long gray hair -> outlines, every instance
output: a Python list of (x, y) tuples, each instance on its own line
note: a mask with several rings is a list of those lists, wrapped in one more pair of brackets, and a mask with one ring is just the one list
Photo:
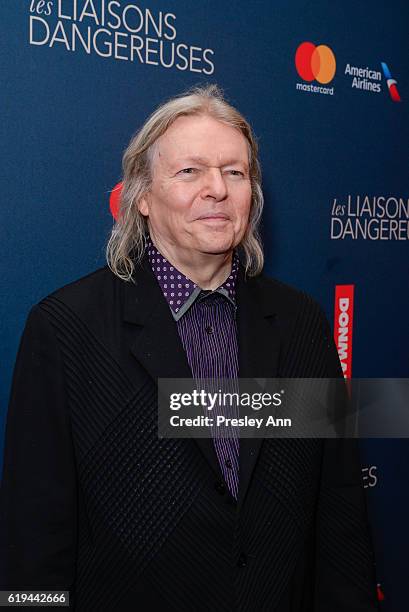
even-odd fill
[(146, 244), (147, 224), (146, 217), (140, 213), (138, 205), (142, 197), (149, 192), (151, 186), (154, 145), (176, 119), (181, 116), (200, 115), (207, 115), (240, 131), (248, 141), (250, 174), (252, 197), (248, 227), (239, 246), (243, 254), (246, 273), (250, 276), (258, 275), (263, 268), (264, 260), (263, 250), (259, 232), (259, 224), (263, 207), (263, 194), (261, 188), (261, 172), (258, 157), (258, 146), (250, 125), (237, 109), (226, 102), (221, 91), (216, 84), (196, 87), (169, 100), (157, 108), (131, 140), (123, 156), (123, 179), (118, 216), (107, 245), (106, 254), (108, 265), (117, 276), (126, 281), (132, 280), (135, 264), (139, 263), (143, 256)]

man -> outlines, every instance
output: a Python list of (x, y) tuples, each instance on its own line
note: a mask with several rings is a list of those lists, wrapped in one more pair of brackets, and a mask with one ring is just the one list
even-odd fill
[(72, 608), (79, 611), (142, 610), (240, 612), (364, 612), (377, 609), (373, 565), (357, 448), (354, 440), (284, 439), (159, 439), (157, 433), (157, 378), (340, 377), (340, 365), (327, 323), (318, 306), (306, 295), (262, 275), (263, 255), (257, 229), (262, 207), (257, 146), (248, 122), (226, 102), (216, 86), (207, 86), (174, 98), (155, 111), (131, 142), (124, 156), (124, 174), (120, 213), (107, 248), (108, 266), (50, 295), (31, 311), (19, 350), (8, 418), (1, 519), (4, 556), (4, 588), (70, 589)]

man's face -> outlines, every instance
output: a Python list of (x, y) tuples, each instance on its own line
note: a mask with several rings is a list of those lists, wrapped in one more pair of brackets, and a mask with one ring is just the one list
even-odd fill
[(227, 253), (239, 244), (247, 228), (251, 201), (251, 185), (249, 175), (248, 145), (244, 136), (237, 130), (208, 116), (183, 116), (178, 118), (158, 140), (153, 162), (153, 173), (151, 190), (140, 203), (139, 208), (142, 214), (148, 217), (152, 235), (158, 247), (165, 246), (167, 251), (180, 255), (184, 259), (192, 253), (214, 254)]

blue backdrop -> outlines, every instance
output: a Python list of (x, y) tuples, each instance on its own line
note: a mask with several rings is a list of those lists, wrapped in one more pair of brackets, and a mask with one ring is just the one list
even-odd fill
[[(224, 0), (120, 2), (105, 0), (26, 1), (1, 3), (0, 63), (3, 80), (1, 102), (2, 160), (1, 282), (3, 287), (1, 341), (3, 347), (0, 424), (3, 429), (13, 363), (24, 322), (30, 306), (56, 288), (104, 264), (104, 247), (112, 225), (108, 195), (121, 176), (121, 155), (132, 134), (158, 103), (198, 82), (217, 82), (253, 125), (259, 140), (266, 199), (263, 230), (266, 247), (266, 272), (313, 294), (321, 303), (333, 323), (335, 285), (354, 284), (355, 292), (352, 366), (353, 376), (409, 377), (407, 348), (409, 344), (408, 221), (407, 145), (409, 141), (408, 10), (407, 0), (345, 2), (264, 0), (231, 3)], [(405, 440), (363, 442), (363, 473), (376, 549), (378, 583), (384, 596), (383, 610), (401, 612), (407, 608), (405, 589), (409, 571), (408, 552), (409, 545), (407, 472), (409, 445)], [(301, 64), (295, 64), (295, 53), (304, 41), (316, 45), (313, 55), (301, 54)], [(304, 72), (312, 69), (311, 81)]]

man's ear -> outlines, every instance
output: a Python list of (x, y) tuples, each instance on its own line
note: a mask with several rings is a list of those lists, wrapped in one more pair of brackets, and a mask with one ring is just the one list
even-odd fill
[(139, 201), (138, 205), (138, 209), (141, 214), (146, 217), (150, 216), (149, 215), (149, 195), (147, 192)]

